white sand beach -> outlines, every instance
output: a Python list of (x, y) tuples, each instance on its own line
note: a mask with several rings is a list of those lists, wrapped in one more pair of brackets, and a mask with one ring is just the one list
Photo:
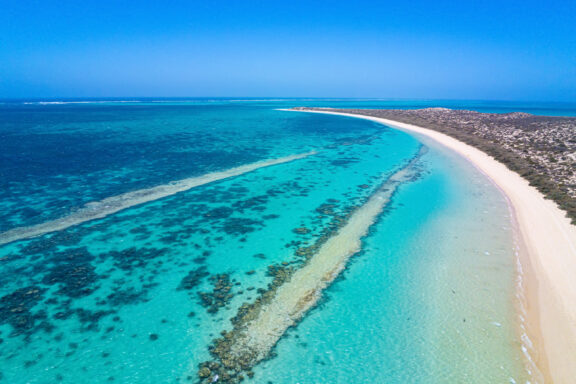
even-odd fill
[(547, 382), (562, 384), (574, 383), (576, 376), (576, 228), (554, 202), (547, 199), (519, 175), (485, 153), (473, 147), (444, 134), (428, 129), (387, 119), (341, 113), (320, 111), (302, 111), (341, 115), (372, 120), (400, 130), (430, 138), (459, 154), (473, 164), (493, 181), (508, 198), (514, 213), (518, 235), (521, 240), (519, 261), (520, 265), (518, 273), (522, 273), (523, 289), (520, 296), (525, 298), (523, 305), (527, 313), (526, 326), (530, 338), (534, 343), (533, 359)]

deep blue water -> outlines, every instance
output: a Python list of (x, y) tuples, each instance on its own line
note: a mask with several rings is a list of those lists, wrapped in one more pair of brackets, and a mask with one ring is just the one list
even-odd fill
[[(298, 248), (316, 241), (335, 215), (363, 202), (378, 185), (416, 153), (422, 144), (417, 138), (365, 120), (275, 110), (295, 106), (387, 108), (414, 108), (437, 106), (495, 112), (523, 111), (551, 115), (576, 115), (575, 106), (524, 103), (351, 100), (180, 100), (47, 104), (17, 101), (0, 103), (0, 231), (46, 222), (66, 215), (92, 201), (254, 162), (317, 150), (318, 154), (209, 184), (34, 239), (17, 241), (0, 247), (0, 383), (86, 382), (159, 383), (187, 382), (188, 375), (196, 380), (196, 365), (209, 358), (208, 345), (226, 328), (242, 303), (253, 301), (272, 279), (267, 268), (284, 262), (299, 266)], [(300, 383), (367, 381), (395, 383), (413, 382), (491, 382), (524, 378), (523, 362), (514, 325), (513, 247), (504, 200), (494, 188), (458, 158), (427, 142), (431, 149), (423, 159), (420, 179), (401, 187), (340, 280), (327, 290), (325, 300), (278, 344), (276, 357), (256, 367), (253, 382)], [(486, 270), (500, 270), (497, 281), (479, 279)], [(223, 299), (217, 298), (219, 281), (230, 287)], [(465, 329), (460, 319), (462, 311), (470, 311)], [(295, 233), (294, 228), (309, 228), (309, 233)], [(452, 291), (463, 292), (457, 300), (452, 299)], [(440, 329), (459, 338), (440, 336)], [(489, 221), (491, 229), (478, 238)]]

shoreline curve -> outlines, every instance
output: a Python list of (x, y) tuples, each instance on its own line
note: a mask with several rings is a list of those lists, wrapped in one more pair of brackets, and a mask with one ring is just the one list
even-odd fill
[[(519, 250), (517, 273), (522, 274), (517, 278), (522, 282), (519, 296), (523, 302), (519, 304), (526, 312), (523, 326), (534, 343), (532, 359), (546, 382), (552, 382), (557, 384), (572, 383), (576, 373), (576, 226), (572, 225), (566, 215), (553, 201), (545, 199), (543, 195), (526, 180), (487, 154), (478, 149), (437, 131), (388, 119), (338, 112), (306, 110), (286, 110), (298, 112), (320, 113), (367, 119), (408, 133), (426, 137), (455, 152), (468, 161), (484, 174), (500, 189), (508, 201), (513, 214), (513, 218)], [(521, 312), (519, 317), (525, 316)]]

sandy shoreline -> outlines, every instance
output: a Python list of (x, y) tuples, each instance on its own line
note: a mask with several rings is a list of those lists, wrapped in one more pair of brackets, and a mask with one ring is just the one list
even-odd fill
[(332, 114), (366, 119), (381, 123), (391, 127), (430, 138), (459, 154), (473, 164), (496, 184), (509, 200), (515, 217), (519, 241), (519, 258), (523, 291), (520, 296), (526, 299), (522, 304), (526, 313), (525, 325), (530, 338), (534, 343), (534, 352), (532, 358), (543, 375), (546, 381), (558, 384), (573, 383), (576, 377), (576, 228), (554, 202), (547, 200), (523, 178), (480, 150), (439, 132), (412, 125), (381, 118), (325, 111), (301, 111), (308, 112)]

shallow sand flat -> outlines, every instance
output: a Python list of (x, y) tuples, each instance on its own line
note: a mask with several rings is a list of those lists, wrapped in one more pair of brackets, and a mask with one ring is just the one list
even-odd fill
[(308, 152), (260, 162), (248, 164), (222, 171), (211, 173), (196, 177), (184, 179), (155, 187), (130, 192), (87, 204), (79, 210), (59, 219), (31, 226), (14, 228), (0, 234), (0, 245), (19, 240), (34, 237), (61, 230), (89, 221), (102, 218), (125, 209), (172, 195), (203, 185), (228, 178), (238, 176), (262, 168), (289, 162), (307, 157), (317, 152)]
[(333, 112), (315, 111), (303, 111), (339, 115), (366, 119), (378, 122), (394, 128), (428, 137), (453, 150), (471, 162), (497, 185), (509, 199), (515, 214), (520, 237), (522, 241), (520, 260), (524, 274), (526, 303), (524, 305), (528, 313), (527, 325), (531, 339), (535, 341), (537, 354), (533, 357), (538, 367), (549, 381), (556, 383), (574, 383), (576, 373), (576, 228), (554, 202), (547, 199), (524, 179), (501, 163), (479, 150), (444, 134), (428, 129), (387, 119)]

